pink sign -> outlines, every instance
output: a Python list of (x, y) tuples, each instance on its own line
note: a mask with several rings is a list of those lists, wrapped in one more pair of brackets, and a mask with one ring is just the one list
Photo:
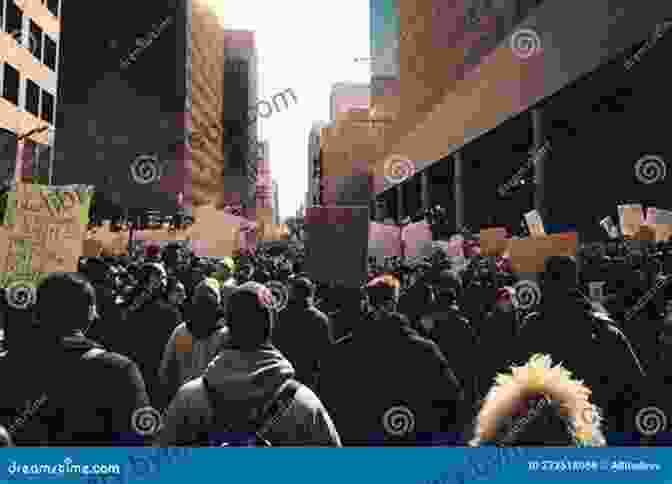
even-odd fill
[(401, 232), (399, 227), (395, 226), (372, 222), (369, 227), (369, 255), (374, 256), (378, 259), (383, 259), (386, 257), (402, 256), (401, 241)]
[(429, 224), (425, 221), (421, 221), (407, 226), (402, 230), (402, 238), (405, 248), (404, 257), (419, 257), (432, 255), (432, 235)]

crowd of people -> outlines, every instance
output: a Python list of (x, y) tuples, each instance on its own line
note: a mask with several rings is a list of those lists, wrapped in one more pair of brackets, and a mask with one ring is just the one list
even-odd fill
[[(303, 253), (261, 249), (220, 259), (201, 258), (180, 245), (150, 246), (141, 256), (81, 258), (78, 273), (52, 273), (38, 286), (36, 304), (20, 310), (4, 302), (1, 313), (7, 353), (0, 361), (2, 383), (0, 440), (7, 446), (213, 446), (236, 445), (310, 446), (543, 445), (666, 445), (667, 384), (672, 336), (672, 294), (661, 281), (667, 261), (666, 243), (634, 250), (624, 241), (584, 248), (576, 257), (549, 257), (538, 282), (542, 297), (534, 306), (521, 304), (515, 287), (519, 280), (506, 259), (483, 257), (476, 251), (466, 251), (468, 263), (458, 266), (441, 250), (427, 258), (371, 260), (365, 285), (349, 288), (311, 279), (303, 270)], [(605, 280), (605, 296), (599, 300), (585, 295), (587, 282)], [(653, 286), (658, 289), (638, 311), (630, 311)], [(663, 420), (661, 428), (651, 430), (650, 411)]]

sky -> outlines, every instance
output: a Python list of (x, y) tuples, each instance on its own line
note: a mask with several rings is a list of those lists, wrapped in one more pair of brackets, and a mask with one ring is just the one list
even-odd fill
[(329, 121), (329, 97), (331, 86), (338, 82), (370, 82), (370, 65), (365, 62), (355, 62), (355, 58), (370, 58), (369, 23), (369, 0), (348, 0), (328, 1), (292, 0), (286, 3), (267, 0), (200, 0), (208, 4), (219, 17), (226, 29), (252, 30), (256, 32), (256, 42), (259, 59), (259, 100), (267, 99), (288, 88), (292, 88), (299, 101), (265, 119), (259, 117), (261, 138), (269, 140), (271, 172), (279, 187), (279, 209), (281, 218), (293, 216), (305, 198), (308, 180), (308, 136), (313, 121)]

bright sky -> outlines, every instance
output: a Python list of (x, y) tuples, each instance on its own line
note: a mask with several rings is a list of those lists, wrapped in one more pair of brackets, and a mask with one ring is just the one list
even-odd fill
[(313, 121), (329, 121), (329, 97), (331, 85), (337, 82), (370, 82), (370, 67), (368, 63), (353, 61), (359, 57), (370, 58), (369, 23), (369, 0), (341, 0), (334, 2), (299, 0), (280, 2), (265, 0), (206, 0), (221, 18), (226, 29), (255, 30), (259, 64), (259, 99), (266, 99), (288, 88), (292, 88), (299, 102), (265, 119), (259, 117), (261, 138), (269, 140), (272, 177), (279, 183), (279, 209), (281, 218), (293, 216), (305, 197), (308, 179), (307, 156), (308, 136)]

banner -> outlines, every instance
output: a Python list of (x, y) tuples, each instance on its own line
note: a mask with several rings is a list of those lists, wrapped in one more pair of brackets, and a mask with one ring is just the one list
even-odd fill
[(369, 237), (368, 252), (370, 257), (376, 257), (377, 262), (382, 262), (387, 257), (401, 256), (402, 252), (401, 230), (398, 226), (373, 222), (369, 224)]
[(359, 288), (366, 280), (367, 259), (369, 231), (369, 213), (368, 206), (358, 206), (344, 207), (329, 206), (307, 208), (305, 217), (306, 249), (305, 269), (311, 279), (325, 283), (334, 283), (352, 288)]
[(626, 204), (624, 205), (618, 205), (619, 220), (622, 234), (625, 236), (633, 236), (638, 232), (640, 227), (644, 222), (643, 206), (640, 204)]
[(507, 236), (507, 228), (491, 228), (489, 229), (481, 229), (479, 235), (482, 255), (487, 256), (498, 256), (503, 254), (506, 250), (508, 245)]
[(672, 213), (671, 211), (659, 209), (654, 207), (649, 207), (647, 213), (646, 224), (654, 229), (656, 242), (665, 241), (669, 240), (672, 235)]
[(432, 235), (429, 222), (421, 221), (414, 224), (408, 225), (402, 229), (401, 236), (404, 249), (404, 257), (427, 257), (432, 255)]

